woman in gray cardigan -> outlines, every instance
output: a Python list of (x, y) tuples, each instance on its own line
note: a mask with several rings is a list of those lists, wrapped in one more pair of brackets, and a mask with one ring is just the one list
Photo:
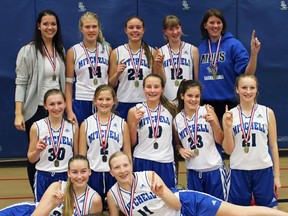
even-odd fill
[[(32, 123), (47, 116), (47, 113), (43, 106), (43, 98), (46, 91), (53, 88), (60, 89), (65, 93), (65, 51), (63, 46), (59, 19), (55, 12), (49, 10), (40, 11), (35, 28), (34, 37), (31, 42), (21, 48), (18, 54), (16, 62), (16, 73), (15, 108), (15, 119), (14, 124), (17, 130), (26, 131), (29, 144), (29, 133)], [(28, 164), (27, 170), (28, 172), (29, 181), (33, 192), (33, 185), (35, 169), (35, 164)]]

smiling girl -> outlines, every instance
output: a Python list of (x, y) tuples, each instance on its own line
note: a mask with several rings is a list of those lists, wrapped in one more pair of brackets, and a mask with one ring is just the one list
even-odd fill
[(69, 159), (75, 154), (77, 154), (78, 149), (78, 125), (74, 125), (65, 119), (63, 115), (66, 106), (65, 99), (65, 95), (59, 89), (51, 89), (46, 92), (44, 96), (44, 107), (48, 113), (48, 117), (47, 117), (35, 122), (32, 126), (30, 132), (30, 142), (27, 156), (31, 163), (36, 163), (35, 185), (34, 189), (36, 202), (39, 202), (45, 191), (51, 183), (60, 180), (67, 180), (67, 167)]
[(134, 161), (134, 171), (153, 170), (162, 178), (168, 187), (175, 187), (175, 168), (172, 139), (172, 130), (173, 124), (172, 119), (176, 112), (176, 109), (173, 104), (169, 102), (167, 98), (163, 95), (164, 89), (164, 82), (161, 76), (154, 74), (149, 74), (144, 80), (143, 85), (143, 89), (146, 99), (146, 101), (142, 103), (136, 104), (136, 106), (130, 109), (128, 115), (128, 122), (132, 147), (134, 147), (134, 151), (133, 155)]
[(110, 175), (108, 161), (110, 157), (114, 152), (122, 150), (131, 158), (131, 149), (128, 126), (124, 119), (114, 114), (113, 112), (117, 102), (115, 93), (112, 87), (106, 84), (104, 84), (97, 87), (95, 91), (93, 102), (97, 109), (96, 113), (85, 119), (80, 128), (79, 149), (79, 154), (86, 155), (91, 163), (92, 174), (89, 180), (89, 185), (101, 195), (103, 203), (108, 191), (115, 182), (115, 179)]
[(226, 196), (226, 172), (224, 164), (220, 155), (217, 150), (215, 142), (222, 143), (223, 139), (223, 133), (218, 119), (213, 109), (210, 105), (200, 106), (202, 87), (198, 81), (192, 80), (183, 80), (181, 83), (177, 93), (178, 97), (177, 96), (179, 115), (178, 113), (174, 120), (175, 128), (177, 132), (180, 142), (176, 147), (180, 154), (185, 159), (185, 163), (187, 170), (187, 181), (188, 189), (204, 192), (212, 195), (220, 199), (225, 200)]
[(256, 100), (258, 92), (258, 82), (255, 76), (246, 74), (238, 77), (236, 81), (236, 92), (239, 97), (239, 105), (229, 111), (227, 105), (225, 114), (223, 116), (223, 124), (224, 134), (223, 147), (226, 153), (230, 155), (230, 187), (228, 201), (232, 203), (246, 206), (250, 205), (252, 192), (257, 205), (272, 207), (276, 207), (278, 204), (276, 197), (281, 186), (279, 164), (279, 157), (277, 141), (276, 121), (274, 113), (271, 109), (265, 106), (258, 104)]
[(122, 118), (126, 119), (128, 111), (132, 107), (137, 103), (145, 101), (145, 97), (142, 90), (143, 81), (146, 76), (152, 73), (156, 73), (157, 71), (152, 70), (154, 60), (153, 55), (154, 49), (147, 44), (143, 39), (143, 36), (145, 32), (145, 27), (144, 22), (141, 18), (136, 16), (133, 16), (128, 18), (125, 24), (125, 32), (128, 38), (128, 43), (120, 46), (113, 50), (111, 54), (109, 72), (109, 83), (113, 88), (117, 87), (117, 97), (119, 101), (117, 111)]
[[(70, 120), (77, 122), (81, 126), (82, 121), (94, 113), (94, 107), (92, 101), (95, 90), (99, 85), (108, 83), (108, 79), (109, 57), (112, 50), (111, 46), (106, 42), (104, 37), (103, 37), (100, 20), (96, 13), (86, 12), (81, 17), (79, 21), (79, 29), (83, 36), (83, 41), (76, 44), (68, 50), (66, 61), (66, 92), (65, 92), (67, 99), (67, 115)], [(75, 85), (75, 90), (73, 93), (73, 85)], [(73, 80), (75, 75), (75, 83)]]
[(164, 94), (171, 102), (176, 98), (176, 94), (181, 81), (184, 79), (198, 79), (199, 65), (199, 55), (198, 48), (192, 45), (181, 40), (181, 38), (184, 34), (182, 30), (181, 22), (177, 16), (173, 15), (169, 15), (164, 18), (163, 23), (163, 33), (166, 40), (167, 44), (163, 46), (159, 49), (161, 53), (164, 57), (162, 63), (165, 71), (166, 81)]
[(87, 184), (91, 171), (88, 159), (84, 156), (79, 155), (72, 157), (69, 161), (67, 175), (68, 173), (68, 178), (67, 182), (63, 181), (55, 182), (47, 189), (40, 202), (31, 216), (39, 216), (60, 215), (66, 216), (75, 215), (79, 216), (90, 215), (95, 215), (102, 212), (101, 197)]

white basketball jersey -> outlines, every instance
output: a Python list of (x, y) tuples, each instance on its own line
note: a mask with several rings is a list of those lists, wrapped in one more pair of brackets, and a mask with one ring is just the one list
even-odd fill
[[(210, 169), (219, 167), (222, 163), (222, 159), (217, 150), (215, 141), (214, 140), (213, 131), (211, 125), (205, 120), (204, 116), (207, 112), (205, 106), (199, 106), (198, 112), (197, 133), (197, 142), (196, 146), (199, 151), (199, 155), (193, 158), (185, 159), (186, 168), (198, 171)], [(178, 136), (182, 144), (185, 149), (194, 150), (195, 148), (193, 140), (195, 140), (195, 134), (196, 128), (195, 124), (196, 116), (196, 112), (191, 119), (186, 117), (186, 122), (192, 136), (191, 138), (186, 127), (185, 122), (185, 116), (183, 112), (177, 114), (174, 120), (175, 128), (178, 133)]]
[[(159, 121), (157, 139), (155, 139), (150, 119), (148, 112), (148, 108), (145, 103), (135, 105), (138, 107), (144, 106), (141, 109), (145, 110), (144, 116), (141, 118), (137, 127), (138, 139), (138, 143), (135, 147), (133, 157), (157, 161), (157, 162), (166, 163), (174, 162), (174, 154), (172, 142), (172, 116), (170, 112), (162, 105), (160, 107), (161, 111)], [(158, 108), (155, 110), (150, 110), (154, 128), (156, 127), (158, 120), (157, 121)], [(155, 141), (157, 144), (157, 148), (155, 148)]]
[[(177, 211), (169, 207), (162, 199), (158, 197), (151, 191), (150, 187), (151, 187), (150, 183), (148, 179), (148, 174), (145, 170), (144, 172), (134, 172), (135, 179), (134, 177), (134, 183), (136, 183), (136, 187), (134, 195), (133, 205), (131, 209), (132, 209), (132, 215), (134, 216), (153, 215), (151, 214), (162, 216), (176, 216)], [(116, 203), (121, 211), (124, 213), (126, 212), (130, 213), (131, 199), (131, 191), (127, 191), (123, 189), (116, 183), (110, 190)]]
[[(112, 114), (110, 126), (107, 131), (108, 131), (108, 139), (106, 145), (105, 155), (107, 160), (103, 160), (104, 156), (104, 151), (102, 147), (102, 143), (100, 141), (100, 135), (96, 118), (95, 114), (89, 117), (85, 120), (86, 128), (86, 140), (88, 149), (87, 152), (87, 156), (90, 162), (90, 166), (93, 171), (98, 172), (107, 172), (110, 170), (109, 166), (108, 161), (111, 155), (115, 152), (122, 150), (123, 146), (124, 121), (125, 120), (116, 115)], [(102, 137), (106, 137), (106, 131), (108, 123), (104, 124), (101, 124)]]
[[(146, 100), (145, 96), (143, 92), (143, 81), (145, 77), (151, 73), (151, 68), (148, 64), (144, 49), (142, 47), (142, 58), (140, 63), (140, 60), (141, 49), (136, 53), (132, 53), (132, 56), (134, 63), (135, 68), (138, 69), (139, 63), (140, 65), (138, 78), (135, 77), (135, 71), (132, 63), (130, 57), (130, 51), (127, 45), (122, 45), (116, 48), (118, 62), (124, 59), (122, 63), (126, 65), (126, 67), (122, 74), (119, 77), (119, 85), (117, 91), (117, 97), (119, 102), (133, 103), (142, 102)], [(139, 83), (139, 87), (135, 87), (135, 83), (136, 79)], [(153, 48), (149, 47), (151, 52)]]
[[(166, 76), (166, 81), (164, 94), (168, 99), (172, 101), (176, 98), (177, 91), (179, 86), (174, 83), (177, 79), (179, 84), (184, 79), (188, 80), (192, 80), (193, 78), (193, 58), (192, 47), (194, 46), (188, 43), (182, 42), (182, 50), (180, 62), (178, 61), (180, 53), (180, 51), (179, 50), (176, 54), (171, 48), (172, 59), (173, 57), (173, 62), (170, 55), (169, 47), (168, 43), (160, 48), (160, 49), (163, 55), (165, 55), (163, 65), (164, 63), (164, 68)], [(178, 73), (177, 75), (177, 70), (178, 66), (181, 67), (178, 69)], [(174, 67), (172, 66), (174, 61)]]
[[(68, 168), (68, 163), (69, 159), (73, 156), (73, 147), (74, 125), (64, 119), (64, 125), (55, 130), (51, 127), (51, 135), (49, 132), (49, 125), (47, 119), (49, 118), (45, 118), (35, 122), (37, 129), (37, 134), (39, 139), (43, 139), (48, 144), (46, 148), (40, 153), (40, 158), (36, 165), (36, 169), (42, 171), (59, 173), (60, 172), (66, 172)], [(56, 159), (54, 151), (58, 149), (57, 158), (60, 166), (56, 167), (54, 162)], [(62, 130), (62, 136), (59, 143), (59, 138)], [(53, 141), (50, 139), (52, 134)], [(53, 150), (53, 146), (53, 142), (55, 150)], [(60, 143), (60, 146), (57, 144)]]
[(240, 107), (238, 106), (230, 110), (233, 114), (233, 126), (232, 131), (234, 138), (235, 147), (230, 157), (230, 166), (232, 169), (247, 170), (254, 170), (267, 168), (273, 165), (271, 157), (268, 151), (268, 128), (269, 126), (268, 111), (267, 107), (257, 104), (256, 105), (256, 111), (255, 111), (251, 127), (250, 138), (247, 145), (249, 149), (248, 153), (245, 153), (244, 150), (245, 142), (243, 138), (243, 134), (241, 129), (240, 118), (242, 118), (244, 126), (244, 130), (247, 132), (251, 118), (251, 116), (246, 116), (243, 114), (241, 114)]
[[(74, 60), (75, 64), (74, 68), (75, 74), (75, 99), (79, 100), (83, 100), (90, 101), (93, 99), (94, 92), (97, 87), (102, 84), (108, 84), (108, 76), (109, 58), (110, 54), (109, 49), (107, 44), (102, 45), (101, 43), (97, 42), (97, 49), (91, 51), (85, 48), (82, 43), (77, 44), (72, 47), (74, 52)], [(97, 65), (97, 70), (93, 71), (87, 57), (88, 54), (90, 62), (95, 69)], [(96, 54), (98, 57), (96, 61)]]
[[(78, 197), (77, 198), (77, 208), (75, 208), (76, 204), (75, 202), (74, 210), (72, 216), (86, 215), (90, 213), (90, 209), (91, 209), (94, 196), (98, 193), (97, 192), (87, 185), (86, 193), (84, 193)], [(62, 214), (64, 202), (63, 202), (50, 212), (50, 216), (61, 216)], [(64, 193), (66, 185), (67, 182), (63, 181), (62, 182), (62, 188), (61, 188), (63, 192)]]

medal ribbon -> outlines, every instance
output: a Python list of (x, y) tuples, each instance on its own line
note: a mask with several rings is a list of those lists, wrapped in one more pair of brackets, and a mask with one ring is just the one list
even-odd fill
[(133, 175), (132, 183), (131, 188), (130, 203), (130, 207), (129, 212), (127, 211), (125, 207), (125, 203), (121, 192), (120, 189), (120, 187), (118, 183), (117, 184), (118, 187), (117, 188), (118, 195), (120, 199), (121, 204), (126, 216), (132, 216), (133, 208), (134, 196), (137, 184), (137, 182), (135, 176)]
[(97, 45), (97, 41), (96, 43), (95, 56), (95, 68), (91, 62), (90, 57), (87, 51), (87, 49), (84, 43), (82, 41), (80, 44), (82, 47), (84, 51), (85, 55), (92, 70), (93, 75), (96, 76), (97, 76), (98, 59), (99, 54), (99, 50)]
[(55, 75), (56, 67), (56, 50), (54, 45), (53, 47), (53, 55), (52, 59), (51, 57), (46, 46), (44, 44), (43, 46), (45, 55), (48, 59), (53, 69)]
[(60, 132), (58, 142), (56, 146), (55, 147), (53, 136), (52, 127), (50, 121), (48, 117), (46, 117), (46, 122), (48, 129), (50, 137), (51, 142), (53, 149), (56, 160), (57, 158), (60, 147), (62, 137), (64, 130), (64, 121), (62, 118), (62, 122), (60, 128)]
[(252, 108), (249, 121), (249, 125), (247, 131), (247, 133), (244, 127), (243, 115), (242, 111), (241, 106), (237, 106), (239, 115), (241, 129), (243, 137), (244, 140), (246, 144), (247, 144), (250, 138), (251, 128), (252, 130), (252, 125), (254, 117), (255, 111), (256, 113), (257, 106), (255, 103)]
[(215, 57), (213, 62), (213, 56), (212, 52), (210, 39), (208, 39), (209, 55), (209, 59), (210, 63), (213, 68), (216, 68), (216, 65), (218, 61), (220, 52), (219, 53), (222, 37), (221, 35), (220, 38), (219, 38), (217, 47)]
[(194, 130), (194, 135), (193, 137), (193, 132), (191, 131), (190, 130), (188, 126), (187, 118), (186, 114), (184, 110), (182, 110), (182, 114), (184, 119), (185, 126), (189, 135), (192, 140), (195, 147), (196, 149), (197, 147), (197, 134), (198, 130), (197, 132), (198, 122), (198, 114), (199, 106), (196, 110), (195, 115), (194, 126), (195, 132)]
[(145, 102), (146, 109), (149, 117), (152, 128), (154, 139), (155, 137), (155, 141), (156, 141), (158, 133), (158, 131), (160, 120), (161, 107), (161, 103), (159, 103), (157, 112), (157, 116), (156, 127), (154, 127), (154, 125), (151, 114), (150, 109), (148, 106), (147, 102)]
[(170, 57), (173, 70), (176, 81), (180, 72), (180, 68), (182, 53), (182, 49), (183, 51), (184, 44), (182, 45), (181, 41), (180, 43), (179, 52), (177, 64), (177, 69), (175, 66), (172, 53), (171, 48), (169, 43), (167, 44), (169, 45), (167, 45)]
[(73, 188), (73, 191), (74, 201), (75, 205), (75, 209), (78, 216), (84, 215), (86, 214), (87, 198), (88, 197), (90, 188), (87, 185), (85, 190), (84, 197), (85, 195), (82, 208), (82, 214), (81, 214), (80, 208), (76, 194), (74, 190)]
[(135, 79), (139, 77), (141, 62), (142, 60), (143, 50), (141, 45), (140, 50), (139, 60), (137, 68), (136, 69), (135, 63), (134, 61), (132, 52), (128, 43), (129, 54), (132, 66), (134, 70), (135, 75)]
[(98, 128), (99, 134), (99, 138), (101, 145), (102, 143), (102, 148), (105, 155), (106, 146), (108, 139), (108, 137), (110, 129), (111, 123), (111, 115), (109, 116), (107, 125), (104, 136), (102, 136), (102, 132), (100, 119), (98, 113), (96, 115), (96, 120)]

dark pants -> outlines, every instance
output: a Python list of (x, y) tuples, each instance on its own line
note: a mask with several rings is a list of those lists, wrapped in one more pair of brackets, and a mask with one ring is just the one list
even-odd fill
[[(45, 110), (43, 106), (38, 106), (38, 108), (36, 112), (30, 119), (25, 122), (26, 131), (28, 142), (28, 147), (29, 149), (30, 139), (30, 129), (32, 125), (34, 122), (39, 120), (48, 116), (48, 112)], [(35, 164), (37, 163), (30, 163), (28, 160), (27, 169), (27, 173), (30, 185), (33, 193), (34, 193), (34, 181), (35, 171), (36, 173)]]

